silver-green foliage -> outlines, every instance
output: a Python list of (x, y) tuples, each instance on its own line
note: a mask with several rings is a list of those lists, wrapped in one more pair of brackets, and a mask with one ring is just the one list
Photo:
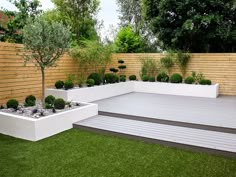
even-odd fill
[(25, 64), (30, 61), (34, 63), (36, 67), (40, 68), (42, 75), (42, 98), (44, 101), (44, 86), (45, 74), (44, 72), (45, 68), (51, 67), (55, 66), (56, 61), (63, 55), (67, 48), (69, 44), (70, 34), (70, 30), (62, 24), (57, 22), (53, 23), (49, 23), (41, 18), (37, 18), (34, 22), (30, 21), (28, 23), (23, 30), (23, 41), (24, 47), (23, 52), (23, 56)]

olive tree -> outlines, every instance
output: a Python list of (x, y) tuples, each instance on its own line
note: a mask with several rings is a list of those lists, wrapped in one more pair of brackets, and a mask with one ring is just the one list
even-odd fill
[(36, 67), (41, 70), (42, 78), (42, 102), (44, 105), (45, 91), (44, 93), (45, 85), (45, 69), (51, 67), (56, 66), (56, 61), (63, 55), (67, 48), (69, 44), (70, 34), (70, 30), (66, 27), (61, 24), (56, 22), (50, 23), (46, 21), (41, 18), (37, 18), (34, 22), (30, 22), (24, 27), (23, 32), (23, 42), (24, 46), (23, 51), (23, 56), (25, 64), (30, 61), (34, 63)]

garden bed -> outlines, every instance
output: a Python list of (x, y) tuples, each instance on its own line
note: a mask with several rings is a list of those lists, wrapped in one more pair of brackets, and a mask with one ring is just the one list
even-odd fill
[(90, 102), (95, 101), (120, 95), (133, 92), (134, 90), (134, 86), (133, 82), (120, 82), (122, 83), (111, 84), (96, 86), (92, 87), (74, 88), (69, 90), (59, 89), (46, 89), (45, 94), (47, 95), (45, 96), (52, 95), (56, 97), (62, 98), (67, 101), (73, 101), (86, 102)]
[(174, 95), (187, 96), (200, 97), (213, 98), (217, 98), (219, 94), (219, 84), (209, 85), (205, 85), (187, 84), (179, 83), (177, 84), (173, 83), (153, 82), (143, 82), (135, 81), (134, 84), (134, 91), (137, 92), (150, 93), (163, 94)]
[(98, 108), (96, 104), (85, 103), (81, 103), (82, 106), (80, 106), (77, 108), (71, 109), (56, 113), (36, 119), (19, 115), (4, 112), (0, 112), (0, 133), (32, 141), (37, 141), (59, 133), (72, 128), (73, 123), (90, 117), (98, 115)]
[(201, 97), (212, 98), (216, 98), (219, 94), (219, 84), (209, 85), (182, 84), (167, 83), (159, 82), (151, 82), (133, 81), (124, 82), (120, 83), (104, 85), (92, 87), (80, 88), (75, 88), (70, 90), (56, 89), (46, 89), (46, 95), (51, 95), (62, 98), (68, 101), (75, 101), (90, 102), (99, 100), (128, 93), (135, 92), (151, 93), (162, 94), (175, 95), (186, 96)]

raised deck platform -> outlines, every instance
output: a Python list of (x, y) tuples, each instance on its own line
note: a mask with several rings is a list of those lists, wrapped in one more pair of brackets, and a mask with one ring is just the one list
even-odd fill
[(94, 117), (74, 124), (74, 127), (115, 134), (126, 136), (168, 145), (203, 151), (230, 156), (236, 156), (236, 97), (231, 97), (223, 96), (216, 99), (187, 97), (140, 93), (133, 93), (98, 101), (99, 111), (100, 116)]

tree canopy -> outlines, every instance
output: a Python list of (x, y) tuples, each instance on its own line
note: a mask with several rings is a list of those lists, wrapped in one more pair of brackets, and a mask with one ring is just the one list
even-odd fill
[(194, 1), (184, 0), (180, 1), (170, 0), (143, 0), (143, 10), (146, 20), (150, 22), (150, 28), (158, 37), (158, 39), (162, 41), (164, 49), (175, 49), (193, 52), (235, 52), (235, 32), (236, 34), (235, 23), (236, 9), (235, 0), (207, 0), (209, 1), (202, 0)]
[(41, 5), (39, 0), (9, 0), (17, 9), (17, 11), (11, 11), (6, 9), (2, 12), (8, 16), (8, 18), (5, 26), (1, 26), (1, 30), (5, 33), (3, 34), (0, 40), (2, 41), (6, 41), (18, 43), (22, 43), (23, 37), (22, 31), (21, 31), (24, 27), (26, 23), (29, 18), (34, 19), (41, 14), (42, 10), (40, 10)]
[(79, 41), (87, 39), (91, 40), (95, 40), (97, 37), (97, 35), (95, 27), (96, 23), (96, 19), (95, 17), (98, 11), (99, 5), (99, 0), (52, 0), (56, 7), (53, 11), (49, 12), (48, 13), (49, 18), (56, 20), (62, 20), (64, 24), (71, 26), (72, 33), (75, 35), (75, 40)]

